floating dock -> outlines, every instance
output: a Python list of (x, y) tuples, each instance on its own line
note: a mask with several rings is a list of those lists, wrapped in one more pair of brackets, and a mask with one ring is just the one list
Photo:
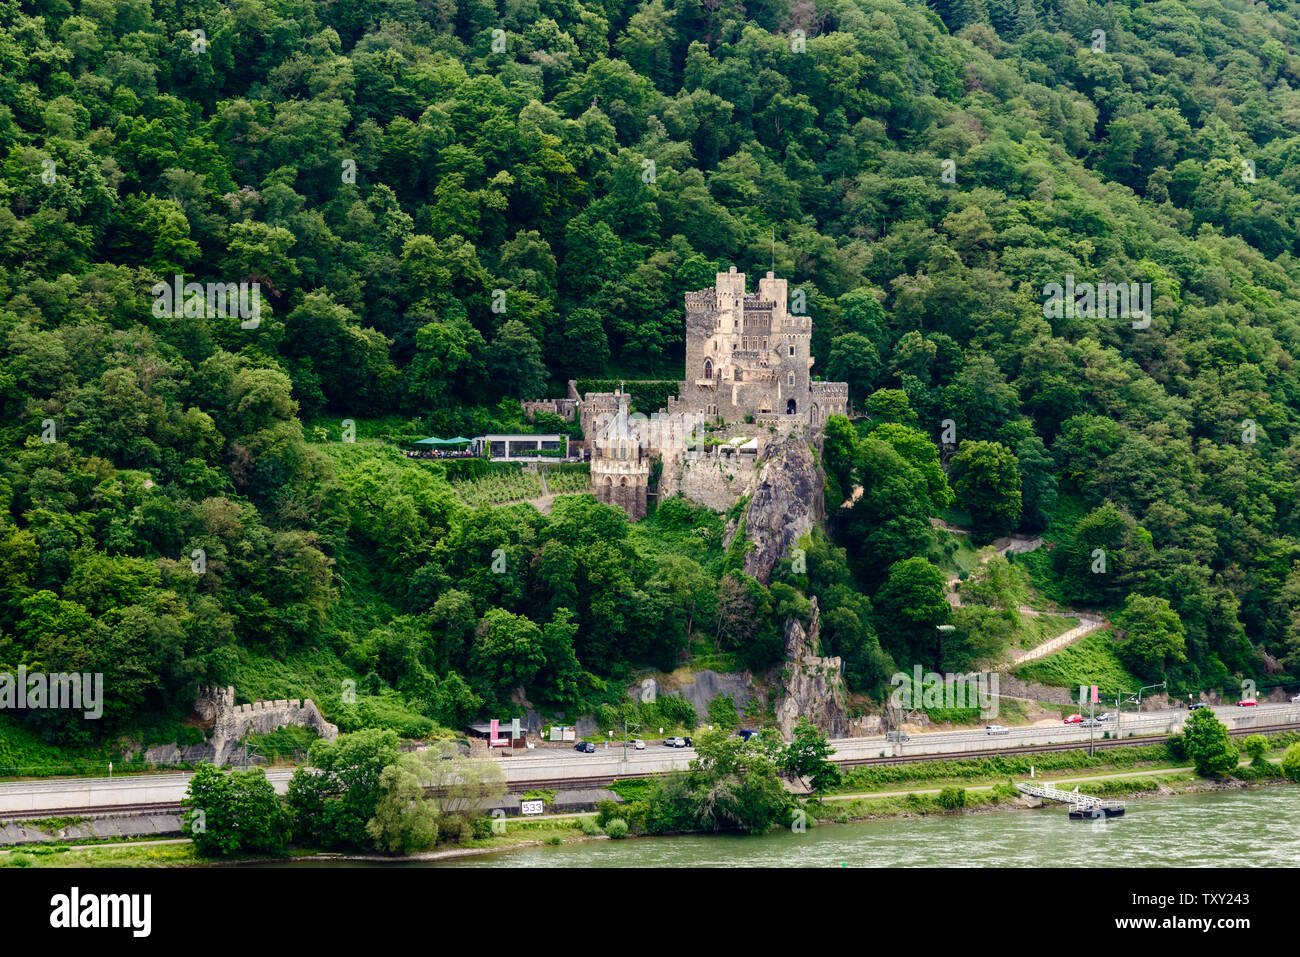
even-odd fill
[(1080, 793), (1076, 787), (1074, 791), (1067, 791), (1045, 784), (1033, 784), (1021, 782), (1016, 784), (1016, 788), (1022, 793), (1069, 805), (1069, 818), (1073, 820), (1093, 820), (1123, 816), (1126, 810), (1124, 801), (1103, 799)]

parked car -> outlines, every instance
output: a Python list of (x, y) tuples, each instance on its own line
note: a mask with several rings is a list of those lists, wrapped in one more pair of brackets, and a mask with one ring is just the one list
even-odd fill
[(596, 747), (592, 742), (580, 741), (575, 744), (575, 750), (584, 753), (593, 753), (596, 751)]
[(1291, 697), (1290, 700), (1291, 703), (1300, 703), (1300, 694)]
[(664, 746), (675, 748), (683, 748), (688, 746), (685, 740), (680, 737), (669, 737), (664, 740)]
[(1096, 720), (1099, 722), (1110, 721), (1115, 719), (1115, 714), (1111, 712), (1105, 712), (1098, 716)]
[(1077, 714), (1072, 714), (1064, 718), (1064, 723), (1069, 724), (1081, 724), (1084, 719), (1082, 715), (1075, 713)]
[(886, 740), (892, 742), (901, 740), (905, 742), (911, 739), (906, 733), (901, 733), (901, 737), (899, 732), (891, 731), (886, 734)]
[(1102, 723), (1099, 719), (1085, 718), (1080, 723), (1080, 727), (1089, 727), (1089, 728), (1098, 726)]
[(1252, 707), (1257, 706), (1257, 702), (1255, 698), (1244, 698), (1236, 703), (1238, 707)]
[(758, 731), (751, 729), (740, 729), (737, 733), (740, 738), (744, 741), (748, 741), (752, 737), (759, 735)]
[(1009, 730), (1007, 727), (995, 724), (986, 727), (986, 734), (991, 735), (1004, 735), (1009, 734)]
[(691, 737), (685, 737), (681, 739), (684, 741), (684, 746), (688, 748), (692, 747), (692, 741)]
[(640, 739), (635, 739), (632, 743), (633, 748), (636, 750), (644, 750), (646, 746), (644, 741)]

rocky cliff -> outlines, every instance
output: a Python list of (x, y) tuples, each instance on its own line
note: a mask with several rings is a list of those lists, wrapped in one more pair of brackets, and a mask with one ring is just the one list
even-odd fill
[(847, 697), (840, 657), (819, 657), (819, 632), (820, 624), (817, 600), (813, 597), (810, 623), (806, 631), (797, 619), (790, 619), (785, 628), (785, 665), (778, 666), (776, 678), (782, 689), (776, 709), (776, 721), (782, 736), (788, 741), (799, 718), (804, 717), (831, 737), (847, 736), (849, 728), (846, 712)]
[(765, 584), (769, 583), (773, 571), (782, 558), (790, 554), (801, 536), (806, 534), (823, 518), (824, 480), (813, 450), (805, 438), (796, 433), (773, 442), (765, 448), (757, 482), (746, 513), (745, 534), (752, 547), (745, 556), (744, 572)]

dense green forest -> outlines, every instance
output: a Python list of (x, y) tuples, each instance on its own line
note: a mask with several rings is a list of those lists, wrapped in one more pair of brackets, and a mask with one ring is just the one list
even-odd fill
[[(955, 503), (981, 538), (1047, 528), (1054, 547), (1027, 565), (1053, 598), (1114, 613), (1130, 670), (1193, 688), (1300, 671), (1300, 263), (1300, 4), (1205, 0), (1093, 3), (1080, 0), (753, 0), (236, 0), (0, 1), (0, 666), (105, 672), (106, 718), (93, 728), (56, 714), (26, 715), (50, 739), (74, 743), (177, 717), (201, 681), (234, 682), (241, 697), (313, 695), (345, 730), (379, 725), (414, 734), (529, 701), (574, 710), (617, 698), (617, 682), (636, 667), (672, 668), (687, 648), (758, 668), (779, 659), (781, 623), (819, 597), (830, 651), (843, 655), (854, 690), (875, 692), (894, 661), (959, 666), (996, 630), (996, 614), (967, 609), (949, 648), (931, 648), (939, 574), (929, 519)], [(772, 261), (809, 299), (818, 376), (845, 381), (869, 421), (831, 423), (824, 452), (833, 522), (811, 545), (806, 574), (786, 566), (770, 588), (738, 574), (741, 555), (723, 547), (725, 517), (671, 501), (638, 526), (587, 497), (560, 498), (548, 516), (526, 506), (468, 509), (439, 464), (409, 462), (389, 446), (329, 442), (344, 417), (448, 435), (521, 423), (517, 399), (560, 393), (567, 378), (677, 378), (682, 364), (683, 296), (729, 266), (759, 273)], [(1046, 314), (1045, 287), (1067, 281), (1151, 284), (1150, 322)], [(258, 283), (258, 319), (157, 308), (157, 283)], [(340, 701), (345, 678), (359, 679), (358, 703)], [(856, 484), (864, 491), (852, 510), (835, 508)]]

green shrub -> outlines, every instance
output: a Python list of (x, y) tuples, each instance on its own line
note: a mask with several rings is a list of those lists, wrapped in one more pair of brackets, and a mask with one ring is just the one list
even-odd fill
[(1185, 740), (1182, 734), (1178, 733), (1170, 736), (1166, 743), (1170, 758), (1175, 761), (1180, 762), (1187, 760), (1187, 756), (1185, 744)]
[(608, 799), (600, 801), (597, 805), (597, 809), (596, 824), (603, 828), (612, 819), (620, 815), (620, 807), (619, 803)]
[(585, 836), (596, 836), (601, 833), (601, 829), (596, 820), (590, 817), (584, 817), (579, 820), (579, 826)]
[(698, 720), (694, 706), (684, 697), (673, 695), (658, 698), (654, 706), (662, 716), (663, 724), (655, 723), (655, 727), (663, 726), (668, 727), (682, 726), (692, 730), (696, 727)]
[(620, 816), (626, 821), (631, 831), (638, 834), (645, 831), (650, 808), (648, 802), (644, 800), (636, 800), (627, 802), (622, 805)]
[(965, 806), (966, 800), (966, 789), (954, 786), (947, 786), (942, 789), (937, 801), (941, 807), (947, 810), (956, 810)]
[(1285, 752), (1281, 764), (1281, 771), (1292, 781), (1300, 783), (1300, 743), (1290, 744)]
[(739, 716), (733, 699), (728, 695), (720, 695), (711, 700), (707, 707), (707, 712), (710, 723), (725, 730), (734, 730), (739, 724)]
[(616, 840), (625, 838), (627, 836), (629, 829), (627, 822), (621, 818), (614, 818), (605, 826), (605, 830), (609, 837)]
[(1265, 762), (1265, 756), (1269, 747), (1267, 739), (1263, 736), (1258, 734), (1252, 734), (1244, 739), (1242, 743), (1242, 750), (1251, 760), (1253, 764), (1259, 765)]

